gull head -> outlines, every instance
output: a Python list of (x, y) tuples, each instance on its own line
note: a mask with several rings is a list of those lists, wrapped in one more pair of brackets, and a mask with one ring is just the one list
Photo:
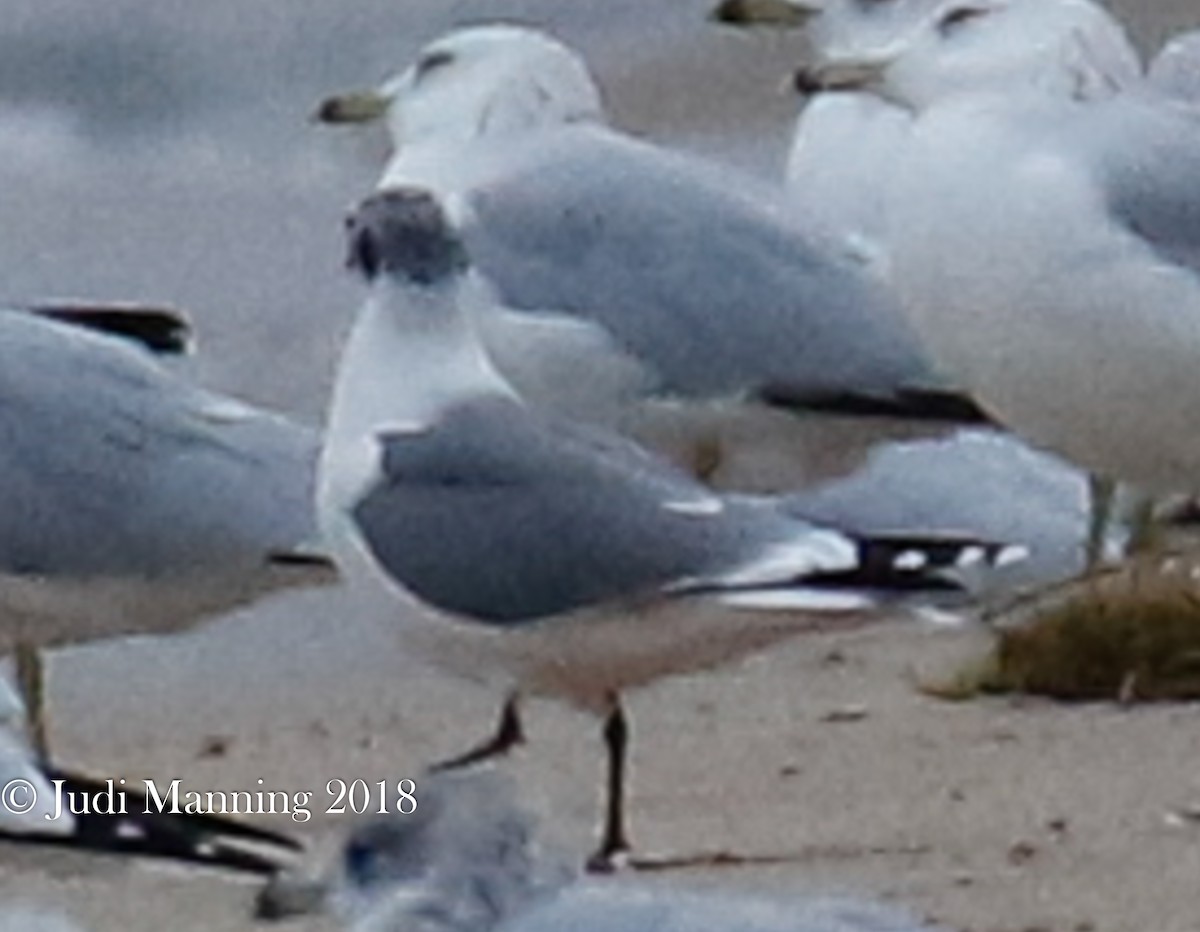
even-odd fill
[(347, 265), (360, 273), (370, 282), (386, 277), (422, 285), (432, 285), (458, 277), (468, 266), (467, 254), (462, 241), (435, 197), (424, 189), (407, 187), (383, 190), (368, 197), (345, 220), (348, 245)]
[(1175, 37), (1165, 46), (1151, 64), (1149, 77), (1153, 86), (1167, 95), (1193, 104), (1200, 103), (1200, 30), (1194, 30)]
[(465, 141), (479, 137), (520, 132), (549, 125), (603, 119), (601, 95), (581, 58), (551, 36), (531, 28), (500, 24), (458, 29), (426, 45), (407, 69), (385, 82), (378, 90), (333, 96), (320, 103), (315, 119), (329, 123), (359, 123), (385, 117), (396, 148), (427, 141)]
[(803, 73), (803, 84), (829, 89), (870, 91), (916, 112), (960, 94), (1034, 91), (1063, 99), (1090, 100), (1106, 98), (1138, 82), (1142, 65), (1121, 26), (1107, 12), (1089, 0), (879, 0), (870, 8), (855, 0), (856, 10), (833, 4), (826, 15), (834, 16), (817, 33), (815, 64)]

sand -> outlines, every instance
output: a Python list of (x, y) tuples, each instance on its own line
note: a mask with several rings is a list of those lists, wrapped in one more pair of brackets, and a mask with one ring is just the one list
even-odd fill
[[(987, 644), (983, 632), (890, 622), (853, 634), (813, 635), (720, 673), (666, 682), (632, 698), (631, 835), (643, 855), (682, 856), (720, 852), (781, 863), (670, 871), (647, 876), (647, 882), (722, 886), (741, 890), (850, 893), (893, 900), (952, 929), (976, 932), (1178, 932), (1196, 928), (1195, 891), (1200, 865), (1200, 780), (1190, 707), (1064, 707), (1040, 701), (997, 699), (957, 705), (926, 698), (914, 687), (919, 678), (945, 672)], [(354, 621), (336, 618), (337, 593), (278, 600), (270, 609), (181, 639), (131, 642), (62, 654), (54, 666), (54, 743), (61, 758), (105, 774), (184, 780), (197, 789), (253, 788), (259, 777), (271, 788), (314, 790), (314, 809), (326, 805), (329, 779), (419, 780), (423, 764), (461, 750), (490, 728), (494, 711), (489, 695), (405, 661), (378, 632), (354, 632)], [(53, 904), (94, 930), (233, 930), (250, 928), (257, 883), (218, 874), (9, 846), (0, 849), (0, 900)], [(528, 710), (529, 743), (508, 763), (549, 837), (582, 858), (592, 844), (600, 790), (601, 750), (594, 721), (560, 707), (538, 703)], [(258, 821), (305, 838), (312, 867), (330, 863), (353, 816), (318, 813), (304, 826), (275, 815)], [(297, 931), (337, 928), (330, 918), (292, 920)], [(279, 636), (298, 609), (301, 623), (295, 641)], [(171, 689), (152, 694), (171, 667), (178, 671)], [(322, 603), (336, 615), (309, 631)]]

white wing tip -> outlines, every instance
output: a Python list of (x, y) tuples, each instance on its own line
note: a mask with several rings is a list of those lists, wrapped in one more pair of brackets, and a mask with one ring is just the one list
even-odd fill
[(667, 501), (662, 504), (663, 509), (669, 512), (696, 517), (711, 517), (721, 514), (725, 509), (725, 503), (719, 498), (712, 496), (710, 497)]
[(878, 603), (865, 593), (849, 591), (838, 591), (799, 587), (779, 588), (781, 589), (749, 590), (721, 594), (717, 599), (724, 605), (734, 608), (769, 611), (806, 611), (828, 613), (848, 613), (872, 608)]

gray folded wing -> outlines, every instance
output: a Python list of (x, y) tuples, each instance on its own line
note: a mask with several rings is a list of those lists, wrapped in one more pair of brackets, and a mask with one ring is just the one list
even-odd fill
[(626, 442), (559, 423), (548, 424), (515, 402), (488, 397), (447, 410), (438, 423), (421, 432), (382, 435), (382, 477), (353, 510), (359, 529), (380, 565), (417, 596), (442, 609), (498, 624), (537, 619), (600, 603), (651, 598), (673, 589), (714, 585), (785, 544), (795, 551), (777, 579), (782, 583), (811, 571), (851, 570), (858, 560), (853, 543), (839, 535), (807, 526), (754, 503), (719, 499)]
[(1127, 96), (1080, 112), (1074, 121), (1061, 126), (1072, 152), (1090, 164), (1113, 218), (1165, 260), (1200, 274), (1200, 112), (1153, 97)]
[(952, 438), (891, 446), (877, 454), (862, 470), (847, 478), (787, 496), (785, 507), (812, 522), (836, 526), (853, 535), (970, 533), (980, 537), (1022, 546), (1028, 551), (1028, 559), (989, 569), (984, 582), (987, 591), (1059, 581), (1084, 570), (1084, 544), (1088, 527), (1088, 485), (1085, 476), (1062, 461), (1029, 448), (1011, 436), (981, 431), (964, 431)]
[(315, 432), (192, 386), (158, 366), (150, 355), (129, 342), (26, 314), (0, 312), (0, 571), (70, 577), (180, 574), (262, 563), (270, 551), (291, 548), (316, 537), (311, 496), (317, 440)]
[(186, 354), (191, 350), (193, 338), (191, 324), (183, 313), (173, 308), (125, 302), (68, 301), (60, 300), (29, 305), (24, 310), (47, 318), (127, 339), (155, 353), (166, 355)]
[(855, 261), (803, 232), (765, 205), (751, 182), (595, 127), (574, 126), (537, 136), (524, 149), (509, 155), (506, 169), (464, 192), (463, 233), (475, 264), (497, 288), (503, 303), (517, 309), (561, 311), (596, 321), (656, 375), (660, 391), (688, 396), (766, 393), (793, 403), (850, 396), (896, 399), (906, 390), (944, 388), (893, 303)]

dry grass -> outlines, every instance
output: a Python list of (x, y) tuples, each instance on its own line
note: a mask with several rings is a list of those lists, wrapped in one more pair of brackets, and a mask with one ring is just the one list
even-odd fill
[(993, 651), (943, 682), (923, 685), (925, 692), (941, 698), (959, 700), (987, 694), (1030, 694), (1071, 701), (1113, 700), (1127, 702), (1175, 701), (1200, 699), (1200, 556), (1169, 556), (1110, 571), (1095, 579), (1075, 582), (1020, 606), (1001, 618)]

